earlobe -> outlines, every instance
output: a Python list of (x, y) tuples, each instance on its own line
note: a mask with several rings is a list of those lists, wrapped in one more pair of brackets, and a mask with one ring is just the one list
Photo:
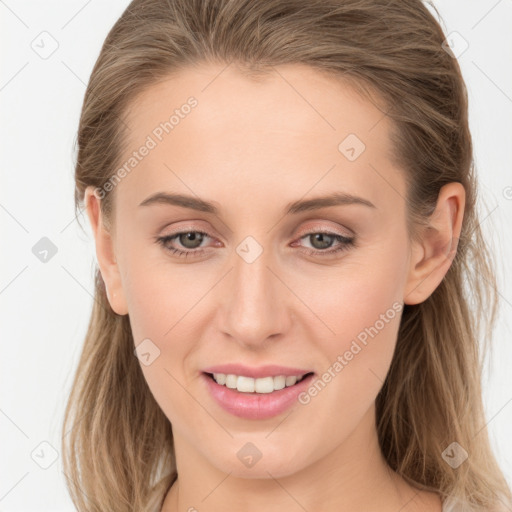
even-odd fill
[(437, 288), (450, 268), (456, 253), (461, 230), (465, 204), (465, 191), (463, 185), (457, 182), (451, 182), (442, 187), (438, 196), (436, 208), (429, 220), (428, 226), (424, 227), (420, 242), (415, 242), (411, 250), (411, 257), (408, 277), (404, 294), (404, 304), (417, 304), (426, 300)]
[(128, 309), (123, 290), (120, 272), (115, 254), (113, 239), (111, 234), (106, 228), (102, 216), (100, 205), (100, 199), (94, 194), (94, 187), (90, 186), (85, 191), (84, 201), (95, 240), (96, 254), (101, 274), (106, 288), (108, 300), (113, 311), (119, 315), (127, 315)]

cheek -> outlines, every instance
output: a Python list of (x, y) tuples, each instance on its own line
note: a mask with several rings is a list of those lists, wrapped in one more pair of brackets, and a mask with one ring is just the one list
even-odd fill
[(134, 339), (134, 345), (147, 347), (152, 363), (146, 366), (141, 362), (141, 368), (150, 389), (160, 406), (170, 418), (176, 419), (177, 411), (190, 408), (191, 398), (183, 389), (197, 374), (188, 371), (187, 362), (192, 351), (196, 350), (196, 346), (190, 340), (198, 339), (197, 326), (205, 309), (201, 309), (205, 302), (201, 301), (213, 284), (195, 281), (192, 266), (175, 269), (168, 261), (160, 257), (157, 262), (151, 260), (151, 253), (129, 250), (125, 253), (129, 255), (123, 262), (123, 287), (128, 305), (130, 324)]
[(386, 328), (391, 324), (398, 324), (399, 320), (396, 315), (397, 305), (401, 304), (407, 276), (408, 258), (407, 244), (402, 233), (398, 231), (388, 235), (385, 240), (379, 240), (370, 248), (361, 249), (342, 261), (337, 272), (325, 279), (322, 287), (315, 287), (316, 291), (314, 299), (318, 310), (335, 333), (334, 337), (346, 342), (376, 324), (379, 331), (390, 330)]
[(392, 276), (387, 267), (384, 272), (375, 271), (370, 275), (353, 271), (351, 277), (339, 282), (340, 286), (332, 288), (327, 295), (329, 302), (320, 310), (325, 312), (327, 322), (335, 333), (332, 337), (337, 340), (337, 350), (349, 350), (353, 340), (357, 340), (363, 345), (371, 339), (379, 339), (383, 351), (384, 346), (394, 342), (399, 320), (398, 312), (401, 308), (401, 296), (400, 291), (396, 284), (401, 277), (397, 275)]
[(125, 269), (123, 283), (135, 341), (146, 338), (154, 338), (155, 343), (159, 345), (161, 349), (172, 340), (173, 334), (185, 325), (194, 315), (194, 306), (208, 290), (208, 283), (201, 283), (194, 279), (194, 273), (191, 266), (188, 271), (183, 268), (175, 268), (160, 255), (155, 261), (155, 252), (153, 248), (145, 254), (142, 250), (130, 252), (130, 257), (125, 260)]
[[(195, 337), (191, 331), (187, 336), (187, 331), (190, 327), (190, 321), (194, 322), (194, 306), (205, 292), (201, 287), (187, 286), (169, 272), (169, 268), (152, 267), (142, 261), (135, 259), (130, 262), (127, 284), (127, 298), (132, 332), (135, 346), (148, 347), (144, 352), (150, 352), (151, 363), (146, 365), (141, 361), (141, 368), (151, 393), (174, 427), (183, 429), (196, 417), (194, 421), (203, 422), (204, 418), (199, 418), (201, 411), (195, 409), (196, 404), (186, 390), (193, 377), (184, 365), (194, 347), (189, 341)], [(205, 424), (201, 426), (206, 429), (209, 425)]]
[[(372, 252), (368, 251), (360, 258), (346, 261), (346, 265), (341, 266), (336, 277), (331, 276), (324, 282), (324, 286), (315, 286), (313, 296), (310, 292), (312, 308), (329, 327), (331, 332), (324, 328), (325, 336), (317, 337), (320, 350), (325, 357), (326, 371), (330, 369), (331, 374), (335, 374), (337, 383), (333, 388), (342, 389), (346, 392), (351, 389), (350, 396), (366, 401), (373, 399), (383, 383), (393, 357), (402, 311), (403, 290), (406, 280), (407, 256), (407, 246), (398, 239)], [(348, 400), (346, 394), (341, 400)], [(330, 379), (327, 374), (325, 380)]]

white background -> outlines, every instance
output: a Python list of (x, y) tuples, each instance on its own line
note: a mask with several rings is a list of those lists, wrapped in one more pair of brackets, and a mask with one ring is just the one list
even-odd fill
[[(60, 458), (44, 470), (34, 460), (47, 465), (52, 459), (52, 446), (59, 452), (63, 411), (91, 311), (95, 257), (92, 235), (85, 214), (80, 217), (87, 234), (82, 233), (74, 217), (73, 201), (74, 145), (86, 83), (107, 33), (128, 4), (127, 0), (18, 1), (0, 0), (0, 31), (2, 54), (0, 82), (1, 125), (0, 206), (1, 247), (0, 302), (2, 338), (1, 355), (0, 439), (1, 445), (0, 512), (13, 511), (74, 510), (65, 488)], [(445, 34), (457, 31), (470, 46), (458, 57), (470, 94), (470, 119), (481, 186), (481, 195), (488, 207), (482, 210), (483, 227), (487, 237), (494, 239), (499, 263), (499, 291), (503, 300), (493, 356), (488, 362), (483, 382), (485, 406), (492, 444), (508, 480), (512, 486), (512, 371), (512, 350), (510, 318), (512, 314), (512, 236), (512, 177), (512, 0), (446, 0), (434, 2), (443, 17)], [(57, 246), (57, 253), (45, 264), (35, 257), (31, 248), (43, 237), (47, 237)], [(39, 36), (45, 30), (59, 44), (57, 50), (45, 60), (31, 48), (44, 36), (47, 49), (51, 43), (49, 35)], [(456, 36), (455, 50), (460, 49), (461, 38)]]

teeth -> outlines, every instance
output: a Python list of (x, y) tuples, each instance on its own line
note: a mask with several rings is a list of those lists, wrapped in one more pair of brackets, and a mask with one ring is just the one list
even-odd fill
[[(216, 382), (221, 385), (225, 385), (226, 383), (226, 374), (220, 374), (216, 373), (218, 374), (214, 374)], [(235, 388), (236, 386), (236, 381), (235, 383)]]
[(232, 374), (213, 373), (213, 378), (218, 384), (223, 385), (231, 389), (235, 389), (240, 392), (249, 393), (268, 393), (292, 386), (301, 380), (305, 375), (295, 376), (283, 376), (256, 378), (256, 379), (244, 376), (239, 376)]
[(286, 386), (290, 386), (295, 384), (297, 380), (297, 377), (293, 376), (289, 376), (287, 377), (285, 382)]

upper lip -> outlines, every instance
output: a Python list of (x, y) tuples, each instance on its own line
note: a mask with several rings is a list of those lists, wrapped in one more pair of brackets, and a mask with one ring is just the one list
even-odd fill
[(273, 377), (278, 376), (301, 376), (312, 372), (312, 370), (274, 365), (266, 365), (258, 367), (250, 367), (240, 364), (225, 364), (221, 365), (217, 365), (202, 369), (206, 373), (212, 373), (233, 374), (239, 376), (245, 376), (255, 378), (260, 378), (269, 376)]

